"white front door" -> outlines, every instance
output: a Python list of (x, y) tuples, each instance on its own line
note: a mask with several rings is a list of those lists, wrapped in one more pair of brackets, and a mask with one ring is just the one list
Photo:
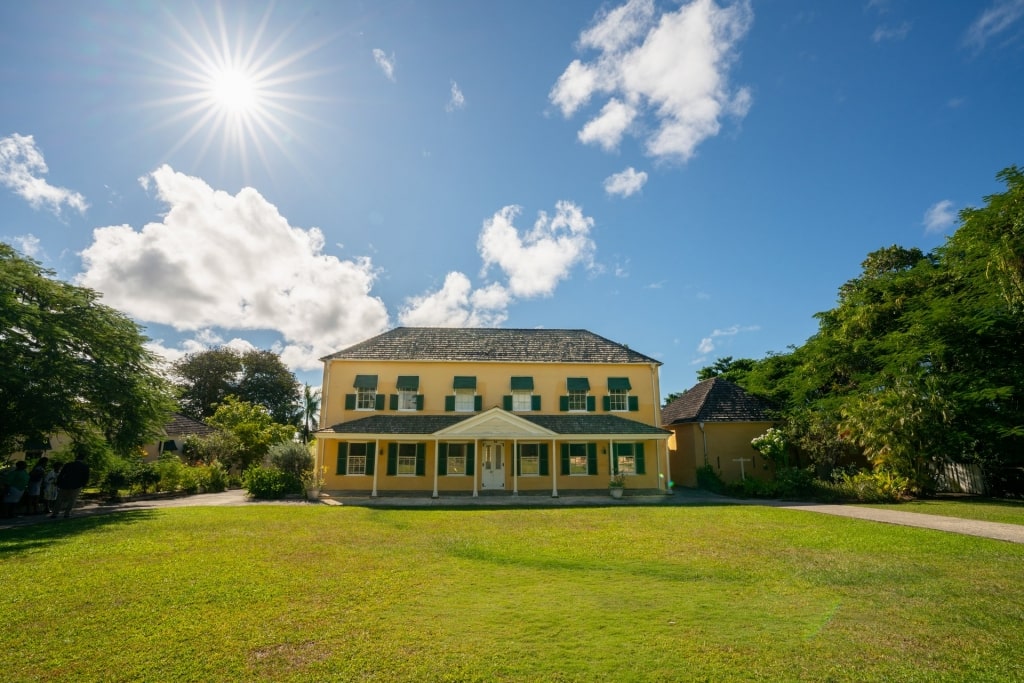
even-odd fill
[(505, 471), (504, 444), (500, 442), (483, 442), (481, 446), (481, 485), (484, 490), (499, 490), (505, 488)]

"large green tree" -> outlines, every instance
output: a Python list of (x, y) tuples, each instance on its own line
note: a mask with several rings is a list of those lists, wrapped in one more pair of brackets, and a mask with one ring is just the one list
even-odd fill
[(238, 450), (229, 455), (224, 453), (219, 454), (226, 464), (243, 470), (255, 463), (261, 462), (274, 444), (290, 441), (294, 436), (296, 431), (294, 426), (275, 423), (268, 410), (263, 406), (240, 400), (233, 396), (228, 396), (218, 407), (213, 415), (208, 420), (209, 425), (230, 433), (235, 437)]
[(294, 375), (281, 361), (278, 355), (270, 351), (255, 349), (243, 352), (227, 347), (222, 347), (189, 354), (174, 365), (174, 372), (179, 392), (182, 413), (197, 419), (204, 420), (212, 416), (228, 396), (234, 396), (243, 401), (264, 407), (276, 423), (298, 425), (301, 415), (299, 384)]
[(62, 430), (78, 440), (97, 433), (107, 441), (116, 454), (127, 454), (159, 435), (173, 408), (169, 386), (156, 371), (156, 358), (143, 347), (146, 340), (137, 324), (121, 313), (100, 303), (98, 293), (57, 280), (52, 272), (0, 242), (0, 454), (18, 450), (25, 438), (39, 438)]

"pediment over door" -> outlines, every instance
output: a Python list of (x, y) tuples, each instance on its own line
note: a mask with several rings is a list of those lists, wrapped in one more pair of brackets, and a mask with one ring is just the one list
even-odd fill
[(545, 438), (556, 437), (556, 433), (506, 411), (500, 408), (493, 408), (483, 413), (436, 432), (435, 436), (450, 438), (500, 438), (504, 439)]

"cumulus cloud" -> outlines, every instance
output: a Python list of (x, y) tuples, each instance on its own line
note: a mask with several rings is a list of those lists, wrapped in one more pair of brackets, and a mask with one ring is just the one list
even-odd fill
[(495, 283), (485, 288), (474, 291), (468, 277), (461, 272), (450, 272), (446, 277), (443, 287), (436, 292), (409, 298), (399, 316), (400, 324), (413, 326), (466, 327), (497, 327), (508, 318), (506, 311), (511, 299), (507, 292), (500, 284)]
[(980, 50), (984, 48), (989, 40), (1005, 32), (1024, 17), (1024, 0), (996, 0), (971, 24), (966, 33), (964, 42), (967, 46)]
[(377, 274), (369, 258), (342, 260), (323, 253), (324, 240), (320, 229), (291, 227), (279, 211), (254, 189), (245, 187), (236, 195), (214, 190), (200, 179), (176, 172), (165, 164), (144, 180), (169, 207), (161, 222), (150, 223), (137, 231), (126, 224), (95, 229), (92, 244), (81, 253), (85, 270), (79, 277), (80, 284), (103, 292), (105, 302), (142, 321), (171, 325), (179, 331), (221, 329), (278, 331), (285, 342), (278, 350), (288, 367), (306, 370), (320, 367), (317, 358), (385, 330), (389, 319), (383, 302), (369, 294)]
[(553, 217), (542, 211), (530, 231), (522, 235), (513, 223), (522, 210), (516, 206), (506, 206), (484, 222), (477, 244), (484, 265), (480, 277), (486, 277), (490, 266), (497, 266), (505, 277), (506, 282), (493, 282), (482, 288), (474, 289), (468, 276), (460, 272), (449, 272), (440, 290), (408, 298), (398, 317), (403, 325), (487, 327), (501, 325), (507, 318), (507, 308), (517, 300), (552, 295), (559, 282), (569, 277), (572, 269), (580, 263), (593, 268), (594, 243), (589, 235), (594, 220), (583, 215), (582, 210), (570, 201), (557, 202)]
[(451, 81), (450, 97), (445, 109), (449, 112), (465, 108), (465, 99), (464, 95), (455, 80)]
[(944, 232), (954, 225), (957, 216), (951, 200), (942, 200), (929, 207), (924, 215), (923, 222), (926, 233), (931, 234), (940, 233)]
[(744, 117), (752, 101), (750, 90), (731, 86), (728, 72), (738, 56), (737, 46), (752, 24), (753, 13), (748, 0), (742, 0), (723, 8), (711, 0), (694, 0), (675, 11), (658, 14), (653, 0), (630, 0), (625, 4), (597, 15), (592, 26), (580, 34), (579, 49), (598, 52), (592, 61), (573, 60), (556, 82), (548, 97), (569, 118), (596, 96), (609, 96), (599, 113), (584, 124), (578, 135), (582, 142), (597, 144), (605, 149), (616, 149), (625, 133), (646, 134), (644, 145), (649, 156), (686, 162), (702, 141), (719, 133), (723, 116)]
[(632, 166), (623, 171), (612, 175), (605, 179), (604, 184), (604, 189), (607, 194), (628, 197), (641, 190), (648, 178), (647, 172), (637, 172)]
[(372, 52), (375, 61), (388, 79), (394, 82), (396, 80), (394, 72), (395, 70), (395, 59), (393, 54), (389, 57), (384, 51), (376, 47)]
[(59, 217), (65, 205), (83, 214), (89, 206), (83, 195), (65, 188), (51, 185), (40, 176), (47, 174), (48, 170), (42, 153), (36, 146), (33, 136), (24, 136), (16, 133), (0, 139), (0, 183), (27, 201), (34, 208), (47, 207)]
[(590, 236), (593, 219), (583, 215), (582, 210), (572, 202), (561, 201), (556, 204), (554, 217), (542, 211), (529, 232), (522, 235), (513, 222), (522, 210), (518, 206), (506, 206), (485, 222), (478, 241), (478, 248), (484, 263), (484, 275), (490, 266), (496, 266), (508, 277), (508, 289), (513, 296), (527, 298), (552, 295), (559, 281), (568, 277), (570, 271), (578, 262), (591, 266), (595, 246)]

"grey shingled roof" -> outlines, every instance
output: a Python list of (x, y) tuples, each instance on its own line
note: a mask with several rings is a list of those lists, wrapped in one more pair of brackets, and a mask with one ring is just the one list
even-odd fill
[(659, 361), (586, 330), (471, 328), (431, 328), (399, 327), (322, 358), (322, 361), (339, 360), (403, 360), (450, 361), (624, 363), (654, 363), (661, 366)]
[(168, 435), (196, 435), (205, 436), (213, 433), (217, 430), (201, 422), (187, 416), (175, 413), (172, 417), (170, 422), (165, 426), (165, 433)]
[[(375, 415), (337, 424), (318, 431), (325, 433), (393, 434), (432, 434), (474, 416), (475, 414), (458, 415)], [(524, 419), (561, 435), (584, 434), (602, 434), (655, 435), (668, 433), (666, 431), (646, 424), (610, 415), (520, 415)]]
[(662, 424), (667, 425), (690, 422), (749, 422), (772, 421), (769, 412), (771, 407), (766, 401), (750, 394), (734, 383), (715, 377), (699, 383), (680, 396), (662, 410)]

